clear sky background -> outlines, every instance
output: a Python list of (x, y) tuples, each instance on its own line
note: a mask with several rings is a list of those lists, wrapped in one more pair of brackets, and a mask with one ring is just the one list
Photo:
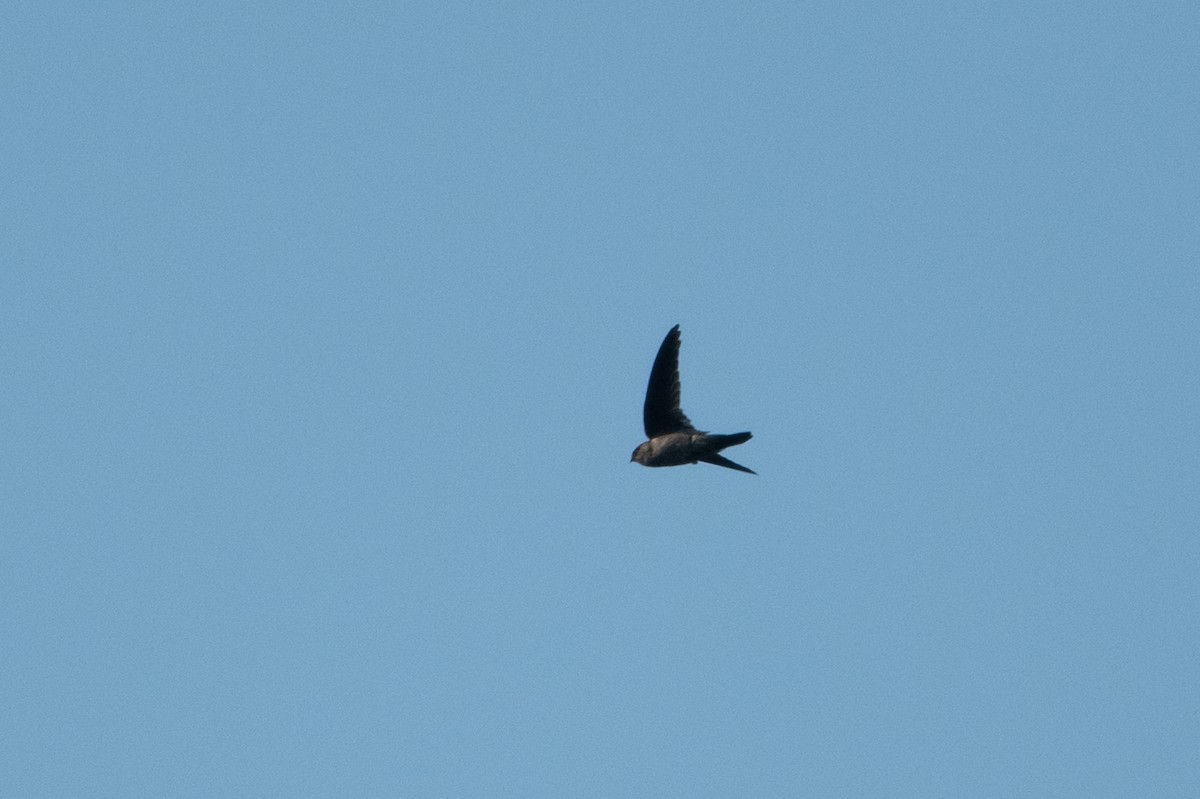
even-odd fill
[[(1195, 797), (1200, 780), (1200, 402), (1200, 10), (1195, 3), (531, 3), (36, 3), (10, 6), (0, 36), (3, 95), (0, 218), (0, 793), (10, 797), (423, 796)], [(672, 324), (682, 324), (683, 408), (702, 429), (756, 434), (730, 454), (758, 477), (702, 465), (650, 470), (627, 461), (641, 438), (642, 395), (657, 346)]]

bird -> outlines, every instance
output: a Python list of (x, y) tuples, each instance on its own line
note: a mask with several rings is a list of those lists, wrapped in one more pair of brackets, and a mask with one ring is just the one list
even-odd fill
[(661, 344), (651, 370), (643, 410), (644, 429), (648, 440), (640, 444), (632, 453), (631, 460), (648, 467), (666, 467), (703, 462), (753, 474), (757, 473), (722, 456), (718, 452), (729, 447), (742, 444), (753, 438), (750, 432), (730, 434), (712, 434), (696, 429), (680, 407), (681, 387), (678, 364), (680, 344), (680, 329), (677, 323), (668, 333)]

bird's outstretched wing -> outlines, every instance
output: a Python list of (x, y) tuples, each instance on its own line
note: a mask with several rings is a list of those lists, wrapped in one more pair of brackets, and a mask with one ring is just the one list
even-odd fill
[(716, 453), (711, 453), (704, 455), (698, 456), (698, 460), (708, 463), (756, 475), (757, 473), (750, 469), (734, 462)]
[(693, 425), (680, 408), (681, 388), (678, 365), (680, 338), (679, 326), (675, 325), (668, 333), (661, 344), (653, 365), (647, 389), (644, 407), (644, 426), (647, 437), (652, 438), (672, 432), (694, 430)]

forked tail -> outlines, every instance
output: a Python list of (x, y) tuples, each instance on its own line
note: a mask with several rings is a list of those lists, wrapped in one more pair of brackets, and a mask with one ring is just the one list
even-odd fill
[(723, 434), (711, 435), (710, 439), (714, 443), (716, 451), (719, 451), (729, 447), (739, 445), (744, 443), (752, 438), (751, 432), (742, 432), (734, 434)]

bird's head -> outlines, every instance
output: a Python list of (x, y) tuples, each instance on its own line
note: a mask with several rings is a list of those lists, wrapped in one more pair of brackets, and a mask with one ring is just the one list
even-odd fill
[(636, 447), (631, 456), (631, 462), (645, 463), (650, 454), (650, 442), (646, 441)]

